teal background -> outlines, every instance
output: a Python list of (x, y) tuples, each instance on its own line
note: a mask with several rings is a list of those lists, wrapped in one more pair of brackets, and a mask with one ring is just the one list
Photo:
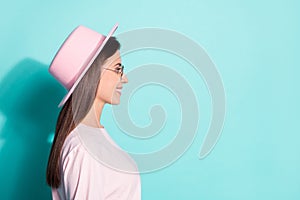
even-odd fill
[[(226, 94), (226, 118), (222, 134), (214, 150), (203, 160), (198, 160), (198, 153), (209, 124), (211, 109), (209, 94), (201, 78), (195, 75), (191, 69), (178, 64), (173, 68), (188, 78), (191, 85), (196, 92), (199, 102), (200, 117), (198, 134), (191, 146), (180, 159), (168, 167), (152, 173), (142, 174), (142, 199), (198, 199), (217, 200), (284, 199), (295, 200), (300, 199), (300, 162), (299, 99), (299, 67), (300, 1), (198, 1), (136, 1), (46, 1), (29, 0), (1, 2), (0, 67), (0, 199), (51, 199), (50, 191), (45, 182), (45, 170), (50, 146), (50, 142), (58, 112), (57, 105), (65, 93), (64, 89), (48, 74), (47, 69), (55, 53), (64, 39), (75, 26), (83, 24), (105, 34), (116, 21), (120, 24), (117, 33), (145, 27), (160, 27), (180, 32), (200, 44), (206, 51), (216, 65), (223, 80)], [(130, 106), (132, 118), (139, 126), (151, 123), (147, 112), (152, 103), (164, 105), (168, 116), (165, 129), (167, 133), (159, 143), (149, 141), (148, 146), (123, 135), (114, 122), (110, 105), (106, 107), (103, 114), (103, 123), (115, 139), (127, 149), (134, 150), (152, 151), (166, 143), (178, 126), (180, 116), (178, 105), (168, 104), (168, 99), (174, 98), (169, 92), (155, 86), (149, 86), (138, 92)], [(167, 64), (170, 55), (161, 58), (160, 52), (142, 51), (128, 55), (124, 60), (127, 71), (133, 70), (139, 64), (166, 59)], [(160, 99), (155, 98), (144, 101), (143, 95), (154, 96), (156, 91), (165, 96)], [(170, 57), (171, 62), (178, 58)], [(145, 109), (140, 111), (136, 107)]]

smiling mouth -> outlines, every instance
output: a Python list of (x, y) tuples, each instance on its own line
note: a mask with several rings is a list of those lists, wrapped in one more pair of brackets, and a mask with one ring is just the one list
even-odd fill
[(116, 92), (120, 94), (121, 95), (122, 94), (122, 90), (120, 89), (116, 89)]

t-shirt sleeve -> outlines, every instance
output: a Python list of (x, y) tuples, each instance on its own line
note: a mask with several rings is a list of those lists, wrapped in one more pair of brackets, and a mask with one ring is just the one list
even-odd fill
[(104, 198), (103, 190), (104, 186), (103, 181), (103, 176), (102, 172), (101, 167), (97, 161), (82, 147), (78, 147), (78, 148), (69, 153), (67, 157), (64, 159), (62, 167), (63, 167), (63, 176), (64, 188), (66, 196), (66, 199), (83, 200), (81, 199), (92, 200), (103, 200)]

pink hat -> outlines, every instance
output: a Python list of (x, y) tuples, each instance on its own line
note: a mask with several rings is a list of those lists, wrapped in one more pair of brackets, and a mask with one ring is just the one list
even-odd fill
[(103, 35), (88, 28), (83, 26), (79, 26), (73, 30), (71, 34), (69, 35), (60, 48), (53, 59), (49, 68), (49, 72), (68, 90), (68, 92), (59, 104), (58, 107), (61, 107), (67, 100), (73, 92), (76, 87), (87, 71), (90, 67), (109, 39), (118, 27), (118, 22), (111, 30), (106, 37)]

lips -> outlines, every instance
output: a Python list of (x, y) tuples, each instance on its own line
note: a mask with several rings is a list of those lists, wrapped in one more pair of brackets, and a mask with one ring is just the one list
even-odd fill
[(116, 88), (116, 92), (120, 93), (121, 96), (122, 91), (122, 87), (118, 88)]

